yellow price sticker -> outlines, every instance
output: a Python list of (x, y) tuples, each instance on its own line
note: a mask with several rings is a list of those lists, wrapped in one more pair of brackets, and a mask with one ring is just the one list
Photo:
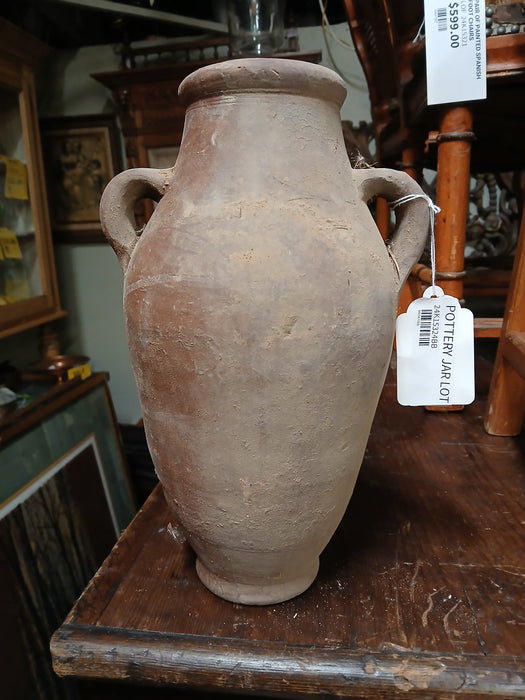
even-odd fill
[(24, 163), (17, 159), (1, 155), (0, 160), (3, 161), (6, 167), (5, 186), (4, 194), (6, 198), (25, 200), (29, 200), (28, 189), (27, 169)]
[(13, 302), (31, 298), (31, 291), (29, 281), (26, 279), (19, 279), (13, 280), (8, 278), (5, 282), (5, 289), (7, 298), (12, 302)]
[(0, 247), (3, 257), (14, 259), (22, 259), (22, 254), (17, 237), (14, 232), (4, 227), (0, 227)]
[(76, 367), (70, 368), (67, 373), (68, 379), (73, 379), (79, 377), (83, 380), (88, 378), (91, 374), (91, 368), (89, 363), (85, 363), (87, 364), (80, 365)]

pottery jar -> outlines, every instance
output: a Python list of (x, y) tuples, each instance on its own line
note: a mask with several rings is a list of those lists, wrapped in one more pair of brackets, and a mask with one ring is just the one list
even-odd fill
[[(240, 603), (267, 604), (286, 600), (305, 591), (316, 577), (320, 556), (345, 512), (355, 484), (391, 354), (398, 295), (409, 270), (421, 254), (428, 230), (428, 206), (421, 198), (400, 207), (389, 247), (381, 237), (366, 203), (378, 194), (391, 200), (422, 191), (408, 175), (385, 169), (352, 169), (343, 140), (340, 111), (346, 92), (342, 79), (327, 68), (296, 60), (253, 58), (222, 62), (199, 69), (184, 80), (178, 93), (187, 110), (178, 159), (171, 169), (133, 169), (117, 175), (105, 189), (101, 205), (101, 224), (124, 270), (124, 307), (131, 358), (140, 397), (148, 446), (166, 497), (197, 556), (196, 567), (203, 584), (221, 597)], [(159, 203), (140, 236), (136, 230), (133, 208), (140, 197), (152, 197)]]

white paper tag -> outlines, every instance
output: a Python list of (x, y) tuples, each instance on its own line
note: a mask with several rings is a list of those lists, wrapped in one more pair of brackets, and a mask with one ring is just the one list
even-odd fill
[(424, 0), (427, 85), (427, 101), (429, 105), (482, 99), (486, 99), (486, 60), (485, 5), (484, 0)]
[(410, 406), (444, 406), (471, 404), (475, 396), (474, 361), (474, 332), (472, 311), (461, 307), (457, 299), (444, 294), (440, 287), (427, 288), (422, 298), (413, 301), (406, 312), (397, 318), (396, 329), (397, 369), (397, 391), (399, 404)]

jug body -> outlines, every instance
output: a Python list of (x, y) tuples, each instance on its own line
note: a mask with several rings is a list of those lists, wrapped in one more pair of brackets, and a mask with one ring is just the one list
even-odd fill
[[(316, 577), (320, 555), (343, 516), (355, 484), (390, 357), (399, 289), (412, 263), (419, 257), (426, 237), (428, 215), (424, 201), (406, 204), (392, 240), (393, 259), (374, 223), (366, 202), (375, 193), (391, 199), (420, 191), (416, 183), (396, 171), (352, 169), (344, 146), (339, 111), (346, 90), (337, 75), (319, 66), (281, 59), (240, 59), (201, 69), (182, 82), (180, 94), (188, 109), (178, 161), (167, 171), (127, 171), (109, 184), (102, 202), (102, 224), (125, 268), (124, 305), (131, 358), (138, 387), (149, 448), (168, 501), (178, 517), (197, 556), (197, 571), (204, 584), (218, 595), (238, 603), (265, 604), (283, 601), (304, 591)], [(161, 200), (140, 238), (132, 230), (131, 203), (145, 190)]]

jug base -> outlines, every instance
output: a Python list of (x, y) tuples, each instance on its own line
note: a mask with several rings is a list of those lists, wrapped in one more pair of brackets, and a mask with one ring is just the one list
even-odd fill
[(319, 559), (315, 558), (307, 572), (297, 578), (270, 584), (246, 584), (227, 580), (218, 576), (212, 572), (197, 558), (196, 565), (197, 573), (202, 583), (212, 592), (222, 598), (231, 602), (249, 605), (268, 605), (283, 602), (301, 594), (312, 584), (317, 575), (319, 567)]

